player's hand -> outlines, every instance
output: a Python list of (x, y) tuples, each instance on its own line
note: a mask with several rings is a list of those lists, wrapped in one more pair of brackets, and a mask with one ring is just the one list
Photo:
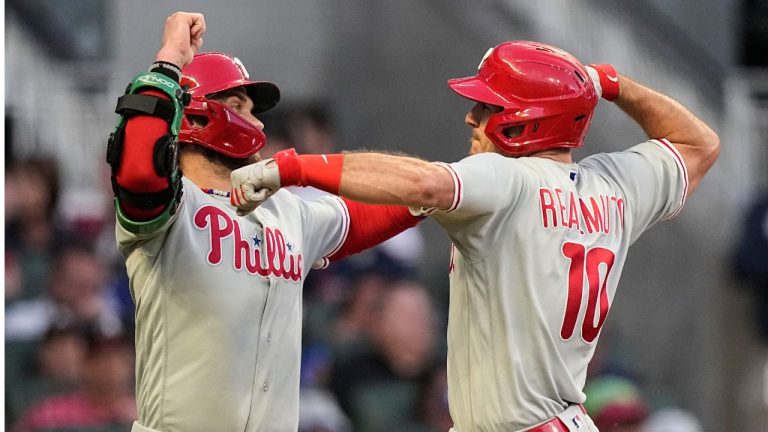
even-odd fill
[(607, 64), (591, 64), (586, 66), (587, 71), (598, 95), (607, 100), (610, 101), (614, 100), (619, 95), (620, 89), (619, 77), (614, 66)]
[(231, 174), (232, 189), (230, 195), (230, 200), (232, 204), (238, 208), (237, 214), (243, 216), (251, 212), (277, 191), (281, 186), (280, 175), (278, 165), (272, 158), (270, 158), (233, 170)]
[(205, 20), (203, 14), (191, 12), (177, 12), (167, 17), (163, 37), (163, 45), (156, 55), (156, 60), (169, 62), (175, 64), (181, 68), (192, 62), (194, 56), (202, 46), (203, 42), (203, 35), (206, 30)]

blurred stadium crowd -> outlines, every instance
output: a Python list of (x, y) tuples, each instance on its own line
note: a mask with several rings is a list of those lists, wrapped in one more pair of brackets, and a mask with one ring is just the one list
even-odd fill
[[(44, 156), (14, 158), (12, 149), (7, 155), (6, 178), (5, 323), (6, 351), (5, 426), (12, 432), (90, 431), (97, 432), (127, 430), (137, 415), (133, 391), (133, 306), (124, 265), (114, 242), (114, 208), (104, 207), (101, 219), (69, 220), (56, 212), (60, 180), (55, 159)], [(426, 247), (418, 226), (371, 250), (332, 265), (329, 269), (310, 273), (305, 292), (300, 428), (301, 432), (448, 431), (452, 424), (448, 410), (445, 359), (445, 330), (448, 296), (446, 283), (426, 282), (420, 264)], [(599, 349), (587, 384), (588, 410), (602, 431), (697, 432), (704, 430), (696, 418), (663, 395), (647, 394), (640, 380), (607, 336)], [(337, 149), (329, 106), (321, 103), (304, 103), (297, 106), (287, 105), (264, 115), (263, 121), (269, 125), (268, 147), (261, 153), (264, 158), (284, 148), (295, 147), (302, 153), (326, 153)], [(322, 192), (311, 190), (294, 190), (309, 199)]]

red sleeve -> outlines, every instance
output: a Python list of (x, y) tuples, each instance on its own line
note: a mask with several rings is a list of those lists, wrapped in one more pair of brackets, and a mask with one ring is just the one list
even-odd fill
[(348, 236), (339, 250), (329, 257), (332, 262), (362, 251), (378, 244), (416, 225), (425, 218), (412, 215), (407, 207), (401, 206), (379, 205), (366, 204), (342, 198), (348, 209), (350, 218), (350, 226)]
[[(137, 115), (126, 120), (122, 158), (116, 177), (117, 183), (123, 188), (130, 192), (139, 194), (159, 192), (169, 187), (168, 178), (159, 176), (155, 170), (153, 161), (155, 142), (162, 136), (168, 134), (168, 124), (163, 118), (146, 115)], [(153, 209), (139, 209), (121, 201), (120, 206), (126, 215), (133, 220), (139, 221), (152, 219), (161, 214), (166, 207), (167, 203)], [(153, 90), (144, 90), (139, 93), (169, 100), (168, 96), (161, 92)]]

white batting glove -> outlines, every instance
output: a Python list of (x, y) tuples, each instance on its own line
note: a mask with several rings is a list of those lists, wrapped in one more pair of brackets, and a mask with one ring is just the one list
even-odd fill
[(231, 174), (231, 180), (232, 188), (230, 196), (230, 200), (233, 205), (237, 207), (237, 214), (241, 216), (247, 215), (254, 210), (272, 195), (279, 190), (281, 186), (279, 169), (277, 164), (274, 159), (270, 158), (233, 170)]
[(604, 99), (611, 101), (618, 97), (620, 89), (618, 74), (613, 66), (609, 64), (590, 64), (585, 66), (585, 67), (590, 78), (598, 95)]

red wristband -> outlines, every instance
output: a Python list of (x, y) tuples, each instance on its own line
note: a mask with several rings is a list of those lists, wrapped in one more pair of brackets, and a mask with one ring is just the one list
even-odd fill
[(280, 182), (281, 186), (294, 186), (301, 185), (301, 168), (296, 151), (292, 148), (275, 153), (273, 157), (278, 166), (280, 177)]
[(282, 186), (311, 186), (338, 195), (340, 186), (344, 155), (340, 154), (305, 155), (297, 155), (294, 149), (288, 149), (275, 154), (275, 160), (278, 165)]
[(620, 87), (618, 79), (618, 73), (612, 64), (590, 64), (590, 66), (598, 72), (601, 88), (602, 86), (602, 98), (611, 101), (618, 97), (620, 91)]

